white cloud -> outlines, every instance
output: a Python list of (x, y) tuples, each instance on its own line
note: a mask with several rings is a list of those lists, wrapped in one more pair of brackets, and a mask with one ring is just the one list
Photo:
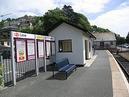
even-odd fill
[(96, 13), (104, 11), (105, 5), (111, 1), (109, 0), (73, 0), (73, 7), (76, 11), (80, 12), (89, 13)]
[[(35, 14), (39, 15), (39, 14), (41, 15), (46, 12), (50, 9), (52, 9), (56, 7), (56, 6), (53, 1), (54, 0), (3, 0), (5, 1), (0, 1), (0, 11), (1, 9), (0, 15), (8, 14), (9, 13), (13, 13), (10, 15), (6, 17), (15, 17), (13, 16), (17, 17), (22, 15), (22, 16), (26, 14), (29, 15), (37, 15)], [(22, 12), (20, 12), (21, 10), (22, 10)], [(23, 11), (27, 11), (25, 12), (23, 12)]]
[(111, 0), (64, 0), (60, 1), (62, 0), (57, 0), (57, 2), (56, 3), (61, 6), (65, 5), (63, 4), (70, 5), (71, 5), (75, 11), (85, 13), (96, 13), (104, 11), (105, 5), (109, 3)]
[(129, 6), (124, 6), (128, 4), (124, 3), (122, 4), (116, 9), (103, 14), (99, 16), (94, 20), (91, 21), (91, 23), (97, 25), (101, 27), (107, 28), (111, 30), (116, 33), (120, 34), (122, 36), (126, 36), (129, 30)]
[[(48, 11), (48, 10), (53, 9), (57, 7), (63, 7), (64, 4), (69, 5), (71, 5), (75, 11), (83, 13), (95, 13), (103, 11), (104, 9), (105, 4), (109, 3), (110, 0), (3, 0), (1, 1), (0, 2), (0, 15), (9, 14), (7, 13), (12, 13), (12, 15), (8, 15), (8, 16), (4, 18), (11, 17), (13, 17), (14, 18), (21, 15), (26, 14), (33, 15), (37, 14), (35, 15), (41, 15)], [(23, 10), (24, 11), (26, 11), (24, 14)], [(22, 10), (22, 12), (20, 12), (21, 10)]]

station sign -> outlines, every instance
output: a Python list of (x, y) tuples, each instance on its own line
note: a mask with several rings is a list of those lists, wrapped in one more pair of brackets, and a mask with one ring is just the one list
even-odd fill
[(31, 34), (24, 33), (18, 32), (13, 32), (13, 37), (16, 38), (26, 38), (31, 39), (35, 39), (35, 35)]
[(50, 36), (37, 35), (33, 34), (24, 33), (18, 32), (12, 32), (13, 37), (15, 42), (16, 52), (16, 57), (17, 62), (20, 62), (28, 60), (34, 59), (36, 58), (36, 54), (37, 52), (37, 57), (40, 58), (45, 56), (48, 57), (52, 55), (55, 55), (55, 44), (53, 43), (55, 40), (55, 38)]
[(44, 40), (45, 38), (45, 36), (40, 35), (36, 35), (36, 39), (39, 40)]

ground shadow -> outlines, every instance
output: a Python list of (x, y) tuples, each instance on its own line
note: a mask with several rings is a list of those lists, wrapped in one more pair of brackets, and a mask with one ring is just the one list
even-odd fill
[(52, 74), (53, 75), (49, 77), (45, 80), (67, 80), (65, 74), (63, 73), (57, 73), (59, 72), (55, 73), (54, 75)]

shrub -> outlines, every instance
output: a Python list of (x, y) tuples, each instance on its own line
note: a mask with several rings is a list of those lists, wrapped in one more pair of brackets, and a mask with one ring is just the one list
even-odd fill
[(3, 79), (2, 68), (2, 64), (0, 64), (0, 86), (3, 86)]

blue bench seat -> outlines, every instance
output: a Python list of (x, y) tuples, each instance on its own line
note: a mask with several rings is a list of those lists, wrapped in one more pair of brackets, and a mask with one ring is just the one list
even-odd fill
[(65, 72), (66, 71), (67, 72), (72, 69), (75, 69), (76, 66), (72, 64), (69, 64), (59, 69), (60, 72)]
[(68, 73), (73, 72), (71, 71), (76, 70), (76, 65), (74, 64), (69, 64), (69, 63), (68, 59), (64, 59), (63, 61), (56, 63), (56, 66), (58, 70), (58, 72), (62, 72), (66, 74), (66, 80), (68, 76)]

